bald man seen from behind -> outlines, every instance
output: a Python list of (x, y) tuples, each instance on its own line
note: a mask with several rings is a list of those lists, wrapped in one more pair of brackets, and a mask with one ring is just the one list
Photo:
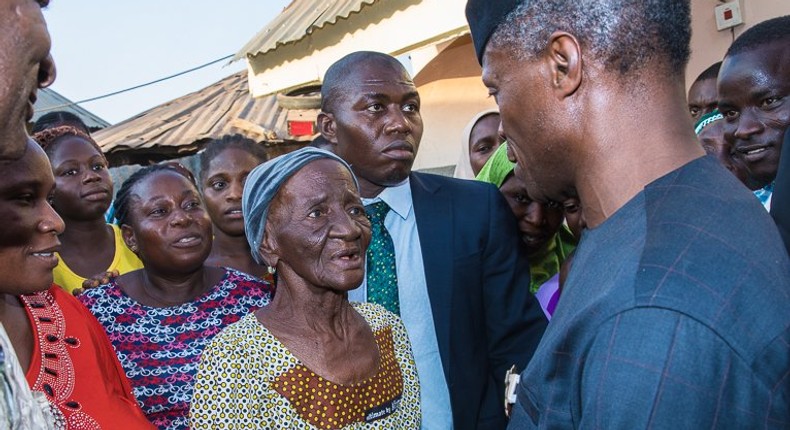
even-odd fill
[(690, 8), (689, 0), (469, 0), (466, 11), (486, 86), (499, 105), (506, 137), (531, 198), (559, 202), (578, 196), (588, 228), (580, 243), (553, 318), (518, 387), (509, 429), (643, 429), (790, 429), (790, 262), (772, 220), (750, 191), (712, 157), (706, 157), (689, 124), (685, 100), (684, 73), (689, 56)]
[(37, 89), (49, 86), (55, 80), (55, 67), (50, 52), (51, 41), (41, 10), (49, 1), (19, 0), (0, 0), (0, 77), (0, 160), (16, 159), (22, 156), (27, 140), (26, 123), (32, 119), (34, 111), (33, 106), (37, 97)]

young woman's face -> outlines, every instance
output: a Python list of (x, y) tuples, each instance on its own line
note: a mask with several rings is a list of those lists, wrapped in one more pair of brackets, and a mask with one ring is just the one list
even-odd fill
[(48, 289), (53, 281), (52, 271), (57, 264), (57, 258), (54, 254), (61, 244), (57, 236), (64, 231), (64, 223), (48, 202), (55, 186), (51, 168), (44, 152), (35, 142), (29, 139), (23, 156), (18, 160), (7, 162), (0, 162), (0, 169), (3, 173), (3, 179), (0, 183), (0, 265), (0, 292), (10, 294), (26, 294)]
[(202, 183), (203, 195), (207, 211), (215, 227), (230, 236), (244, 236), (244, 222), (241, 202), (244, 183), (251, 170), (262, 162), (258, 158), (246, 151), (235, 148), (230, 148), (221, 152), (211, 160), (206, 171), (202, 177)]
[(470, 156), (470, 164), (475, 175), (477, 175), (491, 156), (501, 144), (502, 140), (499, 134), (500, 118), (499, 114), (491, 114), (485, 116), (478, 121), (473, 128), (470, 134), (469, 146)]
[(79, 136), (63, 136), (55, 141), (50, 157), (56, 184), (56, 188), (53, 198), (52, 205), (64, 219), (85, 220), (94, 220), (98, 218), (102, 218), (112, 202), (113, 194), (113, 184), (109, 173), (106, 159), (90, 142)]
[(522, 240), (527, 247), (529, 254), (538, 251), (554, 237), (563, 221), (563, 211), (559, 208), (553, 208), (531, 199), (528, 194), (525, 186), (519, 178), (511, 174), (500, 187), (500, 191), (511, 208), (518, 221), (518, 226), (522, 236)]

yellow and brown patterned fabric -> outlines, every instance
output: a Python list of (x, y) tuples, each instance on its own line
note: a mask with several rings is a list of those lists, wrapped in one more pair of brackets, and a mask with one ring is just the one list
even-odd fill
[(366, 381), (351, 385), (336, 384), (316, 374), (300, 362), (251, 314), (222, 331), (204, 352), (196, 378), (190, 416), (192, 429), (273, 429), (278, 428), (303, 429), (418, 429), (421, 421), (418, 378), (405, 328), (397, 317), (380, 306), (370, 303), (354, 304), (355, 308), (365, 319), (373, 331), (380, 352), (381, 360), (378, 373)]

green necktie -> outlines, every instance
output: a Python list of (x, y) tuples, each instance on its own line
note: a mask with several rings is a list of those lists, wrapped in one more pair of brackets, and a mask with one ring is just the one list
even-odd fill
[(379, 304), (399, 316), (399, 303), (397, 277), (394, 246), (392, 239), (385, 227), (384, 221), (390, 209), (386, 202), (380, 201), (366, 206), (366, 212), (371, 224), (372, 235), (371, 242), (367, 250), (367, 294), (369, 302)]

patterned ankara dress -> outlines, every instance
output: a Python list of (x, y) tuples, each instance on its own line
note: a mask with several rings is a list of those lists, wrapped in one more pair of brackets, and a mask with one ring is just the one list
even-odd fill
[(159, 308), (142, 305), (125, 294), (115, 281), (97, 288), (88, 290), (79, 297), (104, 327), (133, 388), (134, 394), (149, 420), (161, 429), (188, 429), (189, 403), (192, 397), (192, 382), (202, 350), (223, 328), (237, 321), (249, 313), (268, 304), (273, 294), (272, 286), (250, 275), (225, 267), (226, 273), (220, 282), (194, 301), (173, 307)]
[(352, 385), (338, 385), (318, 376), (305, 366), (251, 314), (225, 330), (206, 348), (196, 377), (191, 414), (192, 429), (419, 429), (421, 420), (419, 396), (419, 384), (408, 338), (404, 327), (398, 318), (378, 305), (354, 303), (354, 308), (367, 322), (373, 331), (381, 356), (381, 363), (377, 374), (364, 382)]

